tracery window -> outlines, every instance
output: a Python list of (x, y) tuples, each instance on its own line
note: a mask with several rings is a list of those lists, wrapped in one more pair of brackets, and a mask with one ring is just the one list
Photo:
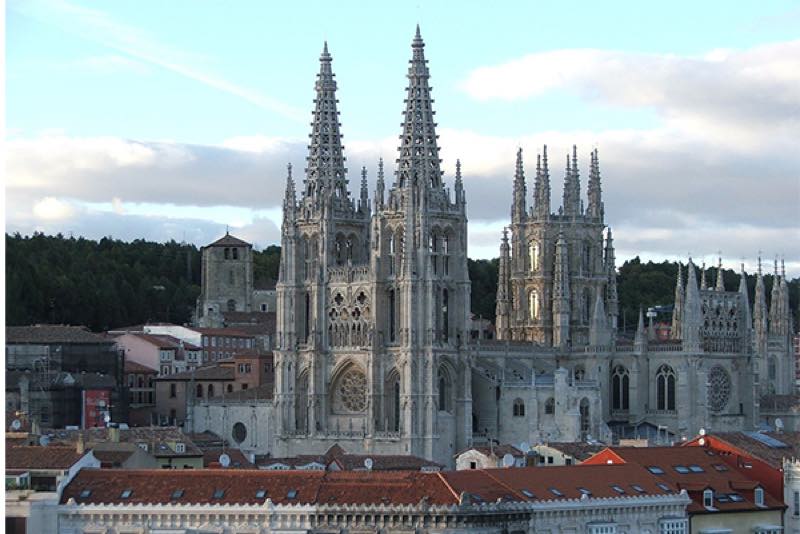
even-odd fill
[(366, 379), (364, 373), (357, 368), (353, 367), (345, 372), (339, 379), (335, 392), (337, 398), (335, 404), (337, 407), (345, 411), (357, 413), (363, 412), (366, 407)]
[(659, 367), (656, 376), (657, 398), (657, 409), (675, 411), (676, 381), (676, 376), (674, 370), (666, 364)]
[(630, 379), (628, 370), (623, 365), (618, 365), (613, 369), (611, 382), (612, 386), (612, 410), (629, 410), (629, 385)]
[(727, 371), (722, 367), (718, 365), (711, 368), (708, 374), (707, 392), (709, 408), (714, 412), (720, 412), (726, 407), (730, 399), (732, 386), (730, 377)]
[(451, 391), (451, 383), (450, 378), (445, 368), (443, 366), (438, 369), (438, 405), (440, 411), (450, 411), (452, 410), (450, 399), (452, 394)]
[(580, 402), (579, 406), (580, 420), (580, 425), (581, 435), (584, 440), (589, 435), (590, 426), (590, 405), (588, 399), (584, 398)]

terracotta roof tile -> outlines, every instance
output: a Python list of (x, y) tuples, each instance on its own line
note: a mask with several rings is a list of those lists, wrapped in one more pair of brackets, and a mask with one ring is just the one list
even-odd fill
[[(61, 503), (74, 499), (78, 503), (135, 504), (139, 503), (226, 504), (263, 504), (268, 498), (277, 504), (380, 504), (384, 502), (399, 504), (416, 504), (425, 499), (432, 504), (456, 504), (457, 500), (442, 479), (435, 474), (416, 472), (373, 472), (366, 476), (360, 472), (282, 471), (209, 469), (199, 470), (82, 470), (63, 491)], [(133, 490), (128, 499), (122, 499), (123, 490)], [(215, 490), (224, 490), (222, 498), (214, 499)], [(173, 498), (175, 490), (184, 490), (179, 498)], [(81, 497), (83, 490), (91, 490), (87, 497)], [(265, 495), (257, 496), (259, 490), (267, 490)], [(297, 494), (293, 497), (289, 494), (292, 490)]]
[(45, 447), (39, 446), (14, 446), (6, 447), (6, 468), (15, 469), (41, 469), (64, 470), (68, 469), (86, 454), (84, 453), (78, 453), (75, 447), (57, 446), (50, 445)]
[(754, 457), (760, 459), (777, 469), (781, 469), (783, 458), (800, 458), (800, 432), (792, 431), (784, 431), (782, 432), (761, 432), (757, 433), (786, 446), (784, 447), (769, 446), (763, 439), (758, 439), (756, 433), (738, 432), (716, 432), (709, 435), (733, 446)]
[(6, 344), (23, 343), (64, 343), (87, 344), (110, 344), (114, 341), (101, 335), (93, 333), (86, 327), (79, 326), (57, 325), (34, 325), (30, 326), (6, 326)]
[[(754, 489), (758, 482), (736, 469), (719, 470), (715, 466), (725, 462), (725, 457), (700, 447), (610, 447), (587, 461), (601, 461), (606, 451), (611, 451), (629, 465), (634, 464), (647, 468), (653, 466), (660, 468), (663, 473), (654, 475), (664, 481), (681, 489), (686, 489), (694, 501), (688, 508), (688, 512), (705, 512), (702, 491), (709, 488), (717, 495), (739, 494), (743, 499), (736, 501), (723, 502), (715, 497), (714, 508), (720, 511), (761, 510), (754, 502)], [(765, 491), (765, 504), (767, 509), (783, 508), (782, 499), (777, 499)], [(588, 467), (587, 463), (582, 463), (579, 468)]]

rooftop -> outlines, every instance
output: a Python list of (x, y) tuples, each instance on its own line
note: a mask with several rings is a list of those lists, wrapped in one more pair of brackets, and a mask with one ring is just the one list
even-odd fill
[[(690, 513), (705, 512), (721, 512), (772, 509), (780, 509), (784, 507), (782, 500), (774, 497), (765, 491), (763, 508), (755, 503), (755, 489), (762, 484), (726, 463), (726, 457), (700, 447), (609, 447), (589, 459), (578, 468), (583, 468), (590, 464), (606, 464), (609, 460), (615, 464), (629, 465), (634, 464), (642, 467), (666, 483), (688, 492), (693, 502), (687, 509)], [(714, 494), (713, 509), (706, 508), (703, 504), (703, 492), (708, 489), (713, 490)]]
[(227, 233), (226, 235), (214, 242), (210, 243), (207, 247), (223, 246), (243, 246), (250, 247), (251, 244)]
[[(176, 427), (132, 427), (127, 429), (115, 429), (119, 434), (119, 441), (123, 443), (130, 443), (147, 446), (147, 452), (156, 457), (197, 457), (202, 455), (202, 451), (193, 443), (189, 437)], [(87, 448), (90, 448), (92, 443), (111, 443), (113, 436), (110, 428), (91, 428), (89, 429), (75, 430), (55, 429), (42, 432), (50, 435), (52, 444), (73, 444), (77, 442), (78, 436), (82, 434)], [(175, 449), (176, 443), (183, 443), (186, 451), (179, 454)]]
[(144, 373), (157, 374), (157, 370), (151, 368), (134, 361), (126, 360), (124, 366), (124, 373)]
[(521, 450), (511, 445), (505, 444), (497, 445), (493, 447), (487, 446), (475, 446), (469, 447), (459, 452), (458, 455), (459, 455), (472, 450), (477, 451), (487, 456), (491, 456), (492, 454), (496, 457), (501, 458), (506, 454), (510, 454), (515, 457), (521, 457), (525, 455)]
[(299, 468), (314, 463), (324, 466), (327, 470), (332, 463), (339, 469), (349, 471), (366, 471), (365, 462), (368, 458), (372, 460), (372, 471), (391, 471), (404, 470), (419, 471), (424, 468), (430, 470), (441, 470), (443, 466), (435, 462), (429, 461), (419, 457), (408, 455), (375, 455), (353, 454), (348, 453), (337, 444), (334, 444), (323, 455), (303, 455), (287, 458), (257, 458), (256, 462), (259, 467), (267, 467), (275, 465), (284, 465), (291, 468)]
[(562, 453), (572, 457), (579, 461), (585, 460), (606, 447), (605, 445), (597, 444), (592, 444), (584, 442), (551, 442), (543, 444), (561, 452)]
[(19, 343), (32, 344), (45, 343), (43, 344), (60, 343), (89, 344), (110, 344), (114, 342), (101, 335), (93, 333), (87, 328), (82, 326), (54, 325), (40, 325), (26, 326), (6, 326), (6, 344), (12, 344)]
[(40, 470), (67, 470), (83, 457), (86, 453), (78, 453), (75, 446), (19, 446), (14, 445), (6, 447), (6, 469)]
[(783, 458), (800, 458), (800, 432), (791, 431), (777, 432), (716, 432), (708, 435), (706, 439), (718, 439), (738, 449), (747, 454), (765, 462), (775, 469), (781, 469)]
[(189, 371), (185, 371), (170, 375), (160, 377), (156, 380), (163, 381), (188, 381), (192, 380), (201, 381), (211, 381), (215, 380), (226, 381), (231, 381), (235, 380), (235, 375), (236, 371), (234, 367), (229, 365), (219, 365), (217, 362), (212, 364), (202, 366)]

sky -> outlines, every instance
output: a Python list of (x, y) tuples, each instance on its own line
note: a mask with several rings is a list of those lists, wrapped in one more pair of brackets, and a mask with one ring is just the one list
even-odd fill
[(6, 9), (6, 231), (188, 242), (203, 246), (229, 231), (261, 248), (280, 242), (281, 203), (288, 163), (304, 168), (319, 54), (326, 39), (333, 58), (351, 189), (357, 187), (362, 165), (373, 185), (379, 156), (391, 163), (396, 157), (411, 40), (418, 22), (426, 43), (446, 183), (452, 184), (456, 158), (461, 159), (468, 205), (470, 257), (497, 257), (502, 226), (508, 225), (516, 148), (522, 147), (531, 198), (536, 155), (546, 143), (551, 160), (552, 206), (560, 206), (563, 156), (577, 144), (584, 195), (590, 150), (598, 148), (607, 224), (613, 228), (618, 262), (637, 256), (653, 261), (694, 259), (737, 269), (741, 261), (752, 272), (760, 253), (770, 266), (776, 256), (784, 258), (789, 277), (800, 276), (800, 6), (790, 1), (731, 2), (398, 2), (128, 1), (7, 0)]

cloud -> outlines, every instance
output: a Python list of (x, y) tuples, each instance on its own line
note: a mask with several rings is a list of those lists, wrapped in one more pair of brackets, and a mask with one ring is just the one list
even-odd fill
[(74, 210), (70, 204), (53, 197), (46, 197), (35, 203), (32, 210), (34, 215), (40, 219), (47, 220), (60, 220), (68, 218), (73, 215)]

